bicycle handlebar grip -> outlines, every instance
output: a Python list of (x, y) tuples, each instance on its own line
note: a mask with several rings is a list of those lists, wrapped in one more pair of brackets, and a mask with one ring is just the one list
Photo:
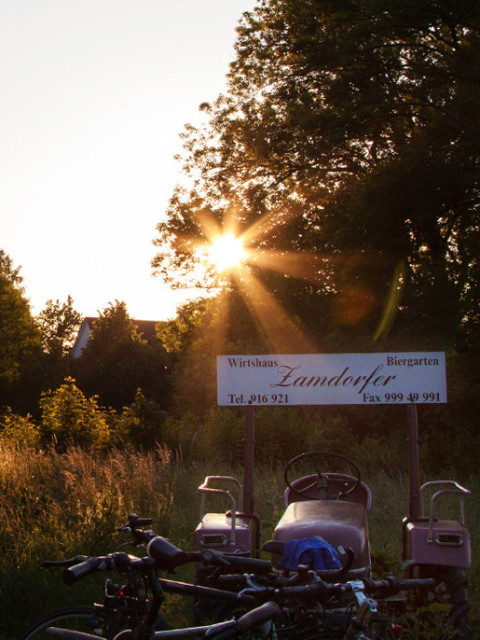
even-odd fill
[(138, 518), (138, 517), (131, 523), (135, 525), (135, 527), (151, 526), (153, 522), (151, 518)]
[(228, 562), (231, 567), (240, 572), (251, 572), (257, 574), (265, 575), (272, 572), (272, 563), (267, 560), (231, 555), (225, 555), (224, 559)]
[(143, 543), (148, 545), (148, 543), (154, 538), (158, 536), (154, 531), (150, 530), (135, 529), (132, 533), (133, 537), (134, 537), (135, 541)]
[(363, 581), (367, 592), (376, 594), (382, 597), (387, 597), (396, 594), (405, 589), (425, 589), (432, 588), (436, 585), (436, 581), (432, 578), (419, 578), (401, 579), (394, 576), (390, 576), (383, 580), (378, 581), (368, 580)]
[(147, 548), (147, 553), (155, 560), (157, 568), (167, 570), (172, 570), (188, 561), (188, 554), (180, 549), (164, 538), (160, 536), (157, 536), (149, 541)]
[(243, 634), (265, 623), (278, 617), (281, 613), (280, 607), (274, 602), (270, 601), (248, 612), (242, 616), (236, 621), (233, 620), (228, 623), (224, 623), (217, 627), (214, 624), (205, 634), (206, 640), (228, 640), (235, 637), (239, 637)]
[(97, 557), (92, 557), (76, 565), (68, 568), (63, 571), (62, 576), (65, 583), (70, 586), (78, 580), (96, 571), (99, 567), (101, 563), (101, 559)]
[(424, 588), (428, 588), (436, 586), (436, 580), (433, 578), (411, 578), (413, 579), (400, 580), (401, 587), (409, 589)]
[(40, 564), (43, 567), (52, 567), (67, 566), (71, 566), (79, 563), (83, 561), (88, 559), (89, 556), (79, 555), (77, 556), (63, 560), (52, 560), (54, 561), (46, 560), (42, 560)]
[(242, 634), (243, 633), (260, 625), (270, 620), (272, 620), (280, 616), (281, 610), (279, 606), (274, 602), (270, 601), (248, 612), (239, 618), (237, 622), (237, 626)]

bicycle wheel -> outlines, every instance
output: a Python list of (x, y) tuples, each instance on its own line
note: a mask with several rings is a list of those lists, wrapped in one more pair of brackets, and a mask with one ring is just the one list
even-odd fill
[(105, 637), (104, 633), (103, 616), (92, 607), (84, 606), (73, 606), (54, 610), (44, 615), (33, 623), (19, 636), (18, 640), (52, 640), (53, 636), (46, 631), (48, 627), (56, 627), (70, 629)]

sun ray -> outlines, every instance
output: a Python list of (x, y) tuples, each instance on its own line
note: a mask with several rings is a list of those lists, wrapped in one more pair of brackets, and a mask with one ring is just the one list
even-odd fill
[[(279, 249), (273, 250), (265, 247), (265, 239), (277, 229), (299, 214), (301, 209), (292, 207), (285, 212), (270, 212), (260, 217), (246, 229), (240, 230), (240, 214), (231, 207), (226, 210), (221, 222), (214, 212), (206, 210), (195, 211), (192, 217), (200, 233), (197, 237), (188, 236), (176, 238), (178, 249), (192, 256), (195, 265), (193, 271), (202, 287), (214, 292), (236, 290), (241, 294), (265, 341), (276, 352), (316, 352), (316, 347), (301, 329), (299, 322), (291, 317), (276, 298), (254, 274), (255, 269), (272, 271), (316, 285), (318, 291), (331, 291), (331, 273), (339, 257), (316, 252), (296, 251)], [(336, 310), (344, 323), (354, 323), (372, 309), (372, 300), (367, 291), (354, 290), (350, 287), (339, 300)], [(217, 332), (219, 338), (224, 335), (225, 327)]]
[[(376, 298), (373, 292), (359, 285), (346, 282), (339, 288), (333, 285), (333, 272), (348, 260), (348, 256), (306, 251), (267, 248), (269, 244), (274, 244), (278, 229), (303, 213), (300, 205), (292, 202), (283, 211), (275, 210), (260, 216), (248, 226), (243, 212), (232, 206), (224, 208), (222, 217), (219, 209), (215, 211), (204, 209), (191, 212), (191, 221), (195, 223), (199, 233), (195, 235), (177, 235), (172, 243), (180, 254), (179, 265), (185, 256), (190, 256), (192, 260), (190, 272), (196, 277), (197, 286), (215, 296), (222, 291), (239, 291), (265, 340), (276, 350), (306, 352), (317, 349), (304, 334), (297, 321), (291, 318), (275, 297), (254, 274), (257, 270), (268, 270), (279, 273), (288, 278), (295, 278), (311, 284), (312, 294), (337, 293), (331, 311), (342, 324), (353, 325), (371, 314), (375, 307)], [(375, 340), (388, 330), (391, 323), (401, 295), (401, 277), (396, 276), (396, 286), (392, 286), (391, 295), (386, 304), (384, 315), (377, 329)]]
[(294, 322), (282, 306), (275, 298), (273, 294), (269, 292), (251, 272), (244, 272), (241, 278), (236, 278), (238, 289), (242, 295), (252, 315), (255, 319), (266, 341), (272, 349), (272, 353), (308, 353), (316, 349), (313, 343), (303, 332), (297, 322)]
[(275, 229), (281, 226), (285, 226), (289, 221), (301, 215), (300, 211), (294, 207), (289, 210), (275, 210), (265, 213), (256, 220), (243, 232), (242, 236), (244, 240), (245, 246), (256, 244), (260, 238), (264, 239)]
[(307, 338), (297, 322), (292, 319), (275, 297), (253, 274), (251, 267), (254, 266), (279, 272), (289, 276), (320, 284), (328, 261), (317, 253), (310, 253), (290, 251), (275, 251), (255, 246), (278, 226), (295, 215), (290, 212), (279, 217), (271, 213), (261, 217), (242, 233), (238, 233), (238, 214), (232, 209), (226, 212), (222, 223), (210, 212), (204, 210), (195, 212), (195, 222), (201, 234), (201, 238), (194, 240), (190, 237), (188, 247), (193, 250), (199, 263), (203, 264), (206, 275), (213, 270), (220, 278), (213, 286), (221, 287), (226, 285), (238, 290), (244, 299), (250, 312), (266, 341), (275, 352), (308, 352), (315, 348), (311, 341)]
[(199, 228), (201, 232), (207, 239), (209, 241), (223, 233), (223, 229), (219, 222), (216, 219), (211, 212), (203, 211), (197, 211), (195, 217), (195, 223)]
[[(213, 297), (210, 304), (206, 308), (203, 320), (199, 325), (193, 326), (191, 341), (192, 348), (185, 350), (183, 361), (177, 372), (178, 384), (177, 402), (181, 403), (182, 408), (188, 407), (195, 411), (194, 406), (199, 397), (203, 403), (207, 397), (214, 403), (216, 389), (215, 368), (214, 364), (216, 355), (224, 353), (225, 344), (228, 340), (229, 318), (229, 305)], [(198, 396), (192, 395), (191, 378), (196, 376), (201, 377), (203, 384), (197, 385)], [(200, 352), (203, 357), (198, 357)]]

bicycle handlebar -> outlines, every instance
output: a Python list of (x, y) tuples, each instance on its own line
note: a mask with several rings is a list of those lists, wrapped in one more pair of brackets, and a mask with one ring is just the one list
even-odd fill
[(226, 554), (213, 550), (209, 550), (193, 552), (186, 552), (180, 549), (161, 536), (157, 536), (149, 541), (147, 548), (147, 552), (155, 560), (157, 568), (160, 569), (171, 571), (181, 565), (193, 562), (197, 562), (217, 567), (221, 569), (233, 569), (237, 572), (250, 572), (265, 575), (272, 572), (272, 564), (270, 561), (230, 554)]
[[(218, 594), (223, 593), (254, 602), (273, 600), (289, 595), (314, 596), (326, 601), (331, 597), (340, 597), (353, 590), (354, 582), (325, 582), (323, 573), (311, 571), (299, 574), (300, 583), (293, 586), (282, 584), (281, 579), (273, 573), (271, 561), (223, 553), (209, 548), (203, 551), (187, 552), (177, 547), (167, 539), (157, 535), (152, 530), (144, 531), (136, 527), (151, 524), (151, 520), (140, 518), (135, 514), (129, 514), (127, 523), (117, 530), (122, 531), (129, 531), (135, 543), (147, 543), (147, 557), (140, 558), (119, 552), (97, 557), (78, 556), (62, 561), (43, 561), (42, 566), (64, 566), (63, 579), (69, 585), (96, 571), (115, 570), (122, 572), (133, 570), (145, 572), (154, 569), (173, 571), (181, 565), (194, 562), (217, 568), (220, 573), (252, 574), (264, 577), (261, 593), (257, 588), (246, 588), (237, 593), (218, 590)], [(391, 577), (381, 581), (366, 579), (361, 581), (363, 591), (382, 597), (393, 595), (404, 589), (424, 588), (433, 586), (436, 582), (431, 579), (400, 579)], [(173, 591), (180, 583), (167, 584), (167, 589)], [(208, 587), (195, 587), (200, 590)]]
[(147, 548), (148, 557), (140, 558), (119, 552), (104, 556), (77, 556), (64, 561), (44, 562), (43, 566), (62, 566), (66, 567), (62, 575), (65, 583), (70, 585), (94, 572), (113, 570), (124, 572), (130, 569), (143, 571), (153, 567), (157, 569), (171, 571), (184, 564), (192, 562), (197, 562), (227, 570), (233, 569), (237, 572), (252, 573), (259, 575), (268, 575), (272, 570), (271, 562), (258, 559), (231, 555), (211, 551), (195, 552), (186, 552), (181, 550), (164, 538), (157, 536), (149, 541)]
[(345, 595), (353, 593), (358, 586), (361, 590), (378, 598), (385, 598), (398, 593), (403, 590), (431, 588), (437, 584), (434, 578), (416, 579), (400, 579), (393, 576), (378, 581), (367, 578), (340, 583), (328, 583), (321, 579), (315, 572), (311, 572), (311, 582), (294, 586), (276, 587), (266, 587), (260, 591), (253, 589), (245, 589), (240, 593), (244, 596), (257, 594), (267, 600), (273, 600), (280, 601), (291, 596), (313, 597), (323, 603), (327, 602), (331, 598), (341, 599)]
[(86, 560), (63, 571), (62, 576), (64, 581), (67, 585), (71, 585), (78, 580), (98, 570), (107, 569), (108, 562), (106, 560), (102, 562), (101, 558), (96, 557), (92, 557), (86, 559)]
[[(104, 556), (90, 557), (78, 556), (62, 562), (66, 568), (63, 573), (63, 579), (68, 586), (96, 571), (115, 570), (122, 572), (130, 570), (146, 571), (153, 568), (171, 571), (183, 564), (194, 561), (201, 562), (222, 568), (226, 567), (261, 576), (268, 576), (271, 572), (271, 562), (225, 554), (209, 550), (202, 552), (184, 552), (164, 538), (157, 536), (150, 540), (147, 548), (148, 556), (142, 559), (120, 552)], [(290, 586), (279, 583), (279, 577), (271, 574), (271, 581), (267, 579), (267, 585), (263, 585), (262, 591), (252, 588), (243, 589), (240, 593), (226, 592), (229, 596), (260, 600), (276, 599), (292, 595), (317, 597), (325, 601), (332, 597), (340, 597), (352, 591), (356, 581), (328, 583), (323, 580), (320, 573), (311, 571), (306, 574), (307, 583)], [(360, 581), (365, 592), (380, 597), (387, 597), (406, 589), (427, 588), (435, 585), (435, 579), (401, 579), (392, 577), (377, 581), (366, 578)], [(167, 589), (175, 591), (175, 584), (171, 585), (163, 580)], [(187, 585), (182, 585), (183, 593)], [(203, 590), (208, 587), (196, 587)], [(223, 592), (218, 589), (218, 595)]]
[(270, 620), (273, 620), (281, 615), (281, 608), (274, 602), (268, 602), (248, 612), (239, 618), (237, 622), (237, 626), (242, 633), (258, 626)]
[(260, 575), (267, 575), (271, 573), (273, 569), (271, 561), (255, 558), (226, 554), (212, 550), (207, 550), (199, 553), (201, 562), (216, 566), (234, 569), (238, 572), (243, 573), (254, 573)]
[(79, 580), (96, 571), (116, 570), (122, 572), (132, 569), (135, 569), (143, 571), (152, 566), (155, 562), (150, 558), (139, 558), (122, 552), (118, 552), (105, 556), (88, 557), (81, 562), (65, 569), (62, 574), (63, 579), (66, 584), (70, 586)]
[(365, 591), (376, 595), (379, 597), (387, 597), (391, 595), (394, 595), (403, 590), (410, 590), (434, 587), (436, 584), (436, 580), (432, 578), (418, 578), (400, 579), (394, 576), (390, 576), (384, 580), (374, 581), (375, 580), (364, 579)]
[(45, 560), (41, 561), (41, 566), (45, 567), (64, 566), (72, 566), (80, 563), (88, 559), (88, 556), (83, 555), (79, 555), (65, 560), (57, 560), (53, 561)]
[(214, 625), (207, 630), (204, 637), (207, 639), (223, 640), (227, 640), (234, 637), (239, 636), (257, 627), (280, 616), (281, 610), (279, 606), (274, 602), (270, 601), (246, 613), (237, 620), (233, 620), (227, 628), (223, 627), (217, 630)]

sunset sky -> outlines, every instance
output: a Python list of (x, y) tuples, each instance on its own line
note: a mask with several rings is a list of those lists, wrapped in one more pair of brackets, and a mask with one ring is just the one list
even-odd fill
[(174, 316), (176, 303), (188, 296), (188, 291), (174, 293), (151, 274), (150, 262), (155, 253), (155, 225), (161, 220), (174, 185), (181, 180), (179, 164), (172, 158), (181, 148), (179, 137), (185, 123), (199, 119), (198, 104), (215, 99), (224, 88), (228, 65), (233, 56), (234, 30), (243, 12), (254, 8), (254, 0), (29, 0), (0, 0), (0, 246), (21, 269), (27, 296), (36, 315), (49, 299), (64, 301), (71, 294), (75, 309), (86, 315), (95, 315), (117, 299), (126, 302), (130, 316), (139, 319), (163, 319)]

